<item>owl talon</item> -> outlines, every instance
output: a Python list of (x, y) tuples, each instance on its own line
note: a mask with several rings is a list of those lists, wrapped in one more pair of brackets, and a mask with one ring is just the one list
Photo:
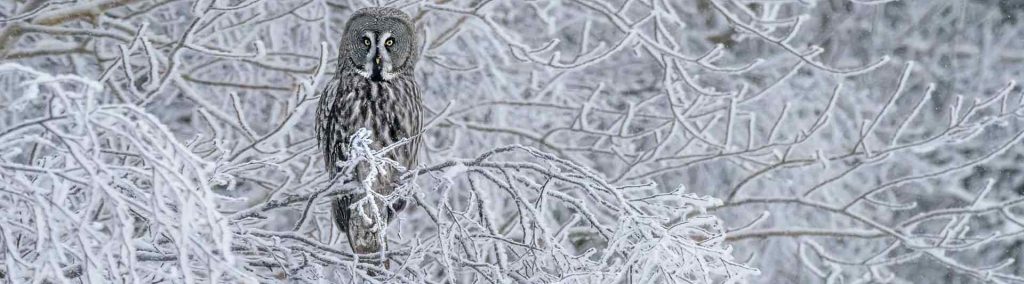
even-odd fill
[(332, 209), (335, 217), (334, 219), (336, 224), (342, 232), (347, 232), (348, 228), (348, 222), (350, 214), (350, 209), (348, 208), (351, 204), (352, 199), (353, 195), (349, 194), (346, 194), (333, 201), (332, 205)]
[(389, 206), (389, 210), (387, 212), (387, 222), (390, 223), (398, 214), (400, 212), (404, 209), (406, 205), (406, 201), (403, 199), (399, 199), (393, 203)]

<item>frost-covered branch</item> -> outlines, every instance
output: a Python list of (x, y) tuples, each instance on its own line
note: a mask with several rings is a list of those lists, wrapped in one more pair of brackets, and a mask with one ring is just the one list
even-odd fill
[[(762, 272), (754, 282), (1021, 282), (1024, 266), (1006, 251), (1018, 251), (1024, 225), (1021, 197), (1022, 69), (1023, 9), (1011, 1), (738, 0), (380, 1), (412, 14), (421, 33), (423, 59), (416, 73), (427, 111), (421, 162), (396, 181), (402, 186), (394, 195), (373, 197), (414, 203), (389, 230), (391, 270), (370, 266), (352, 256), (332, 222), (328, 202), (338, 195), (362, 190), (347, 175), (329, 181), (313, 136), (310, 106), (335, 67), (342, 24), (353, 11), (376, 1), (0, 1), (0, 108), (16, 110), (0, 114), (0, 241), (0, 278), (15, 280), (77, 278), (94, 281), (313, 281), (354, 282), (372, 272), (378, 281), (518, 282), (721, 282)], [(383, 149), (365, 148), (360, 163), (374, 163)]]

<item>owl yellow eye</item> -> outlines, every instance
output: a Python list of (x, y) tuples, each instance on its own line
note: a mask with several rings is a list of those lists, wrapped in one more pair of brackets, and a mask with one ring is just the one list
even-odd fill
[(385, 45), (389, 47), (393, 45), (394, 42), (393, 39), (389, 39), (385, 41)]
[(363, 43), (365, 44), (363, 45), (370, 46), (371, 44), (371, 42), (369, 38), (364, 38)]

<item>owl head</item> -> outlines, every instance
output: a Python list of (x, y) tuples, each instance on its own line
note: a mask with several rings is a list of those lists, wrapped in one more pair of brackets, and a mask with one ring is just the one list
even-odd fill
[(387, 81), (403, 74), (411, 74), (418, 58), (418, 50), (419, 46), (414, 26), (409, 16), (400, 10), (388, 7), (371, 7), (357, 10), (347, 23), (342, 37), (341, 52), (341, 65), (353, 68), (361, 75), (373, 81)]

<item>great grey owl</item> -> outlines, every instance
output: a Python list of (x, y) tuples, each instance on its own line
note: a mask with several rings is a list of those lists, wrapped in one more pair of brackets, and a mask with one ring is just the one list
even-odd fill
[[(417, 135), (421, 129), (421, 100), (413, 72), (418, 58), (419, 44), (414, 26), (409, 16), (396, 8), (374, 8), (359, 9), (347, 22), (341, 38), (338, 71), (321, 94), (316, 114), (316, 135), (329, 174), (333, 178), (339, 173), (336, 162), (348, 160), (350, 136), (361, 127), (372, 131), (373, 146), (378, 149), (410, 137), (410, 142), (389, 152), (388, 157), (408, 168), (414, 167), (420, 143)], [(363, 211), (371, 218), (361, 218), (356, 208), (350, 208), (351, 204), (364, 196), (346, 195), (332, 201), (333, 217), (338, 227), (346, 234), (354, 253), (366, 255), (383, 251), (386, 247), (381, 222), (388, 222), (405, 204), (401, 201), (385, 205), (380, 199), (376, 204), (380, 214), (372, 217), (369, 203), (364, 203)], [(382, 172), (370, 190), (383, 194), (390, 194), (394, 189), (393, 179), (398, 175), (392, 170)], [(355, 168), (355, 179), (362, 181), (368, 171), (365, 166)]]

